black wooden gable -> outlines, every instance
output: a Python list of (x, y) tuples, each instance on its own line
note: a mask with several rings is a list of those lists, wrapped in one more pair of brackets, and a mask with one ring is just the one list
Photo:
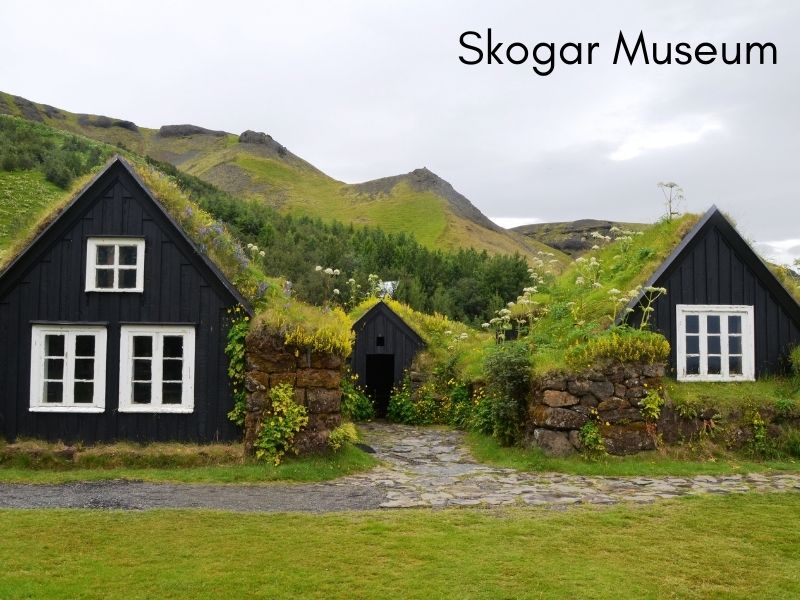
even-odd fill
[[(412, 345), (418, 349), (425, 347), (425, 341), (405, 321), (384, 302), (378, 302), (353, 324), (353, 329), (358, 339), (359, 334), (366, 332), (367, 327), (377, 321), (385, 321), (384, 327), (377, 331), (371, 343), (367, 342), (366, 347), (377, 352), (392, 352), (395, 346), (394, 339), (387, 340), (390, 336), (399, 335), (405, 337)], [(378, 347), (378, 339), (383, 335), (383, 343)], [(378, 350), (382, 347), (386, 350)]]
[(18, 283), (27, 271), (49, 250), (71, 231), (80, 220), (85, 217), (95, 204), (104, 200), (119, 203), (137, 196), (146, 198), (150, 202), (140, 202), (136, 208), (125, 206), (116, 211), (107, 211), (103, 216), (102, 235), (115, 237), (129, 235), (128, 223), (133, 216), (131, 212), (137, 208), (147, 213), (146, 218), (154, 221), (160, 229), (170, 232), (169, 236), (184, 256), (204, 275), (205, 280), (219, 292), (240, 304), (252, 315), (252, 309), (249, 303), (209, 258), (201, 252), (176, 221), (154, 197), (135, 171), (121, 156), (115, 155), (109, 162), (105, 169), (89, 182), (60, 213), (25, 249), (21, 251), (0, 275), (0, 298)]
[[(745, 305), (754, 307), (755, 366), (757, 375), (781, 371), (789, 347), (800, 342), (800, 305), (720, 210), (712, 206), (646, 282), (643, 287), (665, 287), (668, 293), (656, 301), (651, 319), (651, 328), (662, 333), (670, 340), (672, 347), (671, 364), (675, 366), (675, 343), (677, 332), (675, 317), (677, 305)], [(641, 322), (644, 291), (627, 306), (635, 311), (628, 318), (629, 323), (637, 325)]]

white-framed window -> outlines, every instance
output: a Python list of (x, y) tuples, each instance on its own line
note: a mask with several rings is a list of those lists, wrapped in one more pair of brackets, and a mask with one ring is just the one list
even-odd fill
[(95, 413), (103, 412), (105, 407), (106, 331), (105, 326), (61, 325), (32, 325), (31, 353), (30, 412), (72, 412)]
[(122, 325), (120, 339), (120, 367), (119, 412), (130, 412), (192, 413), (194, 406), (194, 384), (195, 332), (192, 326)]
[(87, 263), (85, 288), (87, 292), (142, 292), (144, 283), (145, 240), (134, 238), (112, 238), (87, 238)]
[(681, 304), (676, 306), (677, 332), (676, 348), (677, 370), (677, 379), (681, 381), (722, 381), (755, 380), (754, 342), (754, 315), (753, 306), (718, 305), (689, 305)]

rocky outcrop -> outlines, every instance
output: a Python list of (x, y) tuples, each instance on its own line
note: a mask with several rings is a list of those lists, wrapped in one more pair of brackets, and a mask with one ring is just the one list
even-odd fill
[(130, 121), (115, 119), (106, 116), (98, 115), (78, 114), (78, 122), (82, 127), (90, 126), (107, 129), (108, 128), (117, 127), (134, 132), (138, 132), (138, 128), (136, 124)]
[(164, 125), (159, 130), (158, 135), (162, 137), (186, 137), (194, 135), (210, 135), (216, 137), (223, 137), (228, 135), (226, 132), (207, 129), (202, 127), (190, 124), (178, 124), (176, 125)]
[(281, 339), (262, 330), (255, 330), (248, 335), (246, 345), (246, 376), (245, 383), (248, 396), (244, 439), (245, 453), (252, 454), (257, 433), (264, 416), (269, 408), (269, 388), (286, 382), (293, 386), (295, 403), (306, 407), (309, 420), (308, 425), (295, 436), (295, 447), (299, 454), (319, 453), (327, 450), (328, 438), (332, 430), (341, 424), (341, 391), (340, 386), (344, 357), (331, 354), (316, 353), (285, 346)]
[(265, 146), (272, 150), (281, 156), (285, 156), (289, 154), (287, 148), (276, 141), (269, 135), (263, 132), (258, 132), (250, 130), (247, 130), (239, 135), (239, 143), (246, 144), (256, 144)]

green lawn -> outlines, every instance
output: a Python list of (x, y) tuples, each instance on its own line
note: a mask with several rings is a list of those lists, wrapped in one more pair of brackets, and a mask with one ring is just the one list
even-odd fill
[(406, 598), (797, 598), (800, 590), (800, 494), (752, 495), (694, 497), (647, 506), (583, 507), (559, 511), (539, 509), (363, 512), (322, 515), (244, 514), (197, 511), (156, 511), (142, 512), (39, 510), (0, 511), (3, 542), (0, 546), (0, 597), (5, 598)]
[(146, 455), (142, 452), (116, 461), (96, 457), (90, 466), (81, 466), (81, 460), (75, 465), (53, 464), (49, 467), (32, 468), (14, 460), (0, 466), (0, 482), (11, 483), (55, 483), (123, 479), (157, 482), (210, 483), (251, 483), (282, 481), (325, 481), (371, 468), (377, 464), (375, 457), (349, 445), (333, 455), (286, 459), (279, 467), (268, 464), (241, 464), (241, 459), (233, 460), (228, 456), (220, 456), (216, 464), (180, 464), (182, 456), (162, 454), (156, 456)]
[(693, 456), (679, 448), (667, 448), (663, 454), (657, 451), (628, 456), (608, 456), (600, 460), (588, 460), (579, 455), (565, 458), (552, 458), (545, 456), (539, 448), (501, 447), (493, 438), (470, 432), (467, 437), (470, 449), (476, 459), (484, 463), (526, 471), (553, 472), (593, 476), (674, 476), (715, 475), (759, 472), (764, 473), (778, 471), (800, 471), (800, 460), (791, 459), (758, 461), (744, 458), (731, 453), (718, 451), (715, 455), (703, 457)]

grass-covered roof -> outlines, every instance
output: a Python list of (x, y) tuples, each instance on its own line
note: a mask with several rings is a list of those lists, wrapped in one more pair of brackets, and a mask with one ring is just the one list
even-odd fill
[[(302, 303), (284, 292), (284, 281), (267, 275), (261, 266), (258, 249), (245, 247), (226, 226), (201, 208), (182, 191), (172, 177), (163, 173), (138, 156), (123, 152), (126, 163), (159, 203), (201, 252), (211, 260), (245, 298), (252, 303), (257, 313), (255, 323), (282, 336), (287, 344), (318, 350), (330, 350), (347, 355), (351, 342), (350, 325), (342, 310), (325, 310)], [(108, 166), (112, 156), (120, 150), (90, 140), (78, 139), (83, 152), (59, 153), (72, 142), (73, 136), (46, 126), (0, 115), (0, 127), (9, 120), (14, 120), (13, 134), (19, 142), (13, 146), (15, 154), (0, 164), (0, 245), (0, 273), (50, 224), (57, 219), (65, 208)], [(48, 164), (70, 159), (74, 164), (69, 181), (60, 180), (56, 183), (48, 179)], [(89, 154), (96, 162), (87, 167)], [(36, 160), (44, 152), (49, 153), (43, 160)]]

